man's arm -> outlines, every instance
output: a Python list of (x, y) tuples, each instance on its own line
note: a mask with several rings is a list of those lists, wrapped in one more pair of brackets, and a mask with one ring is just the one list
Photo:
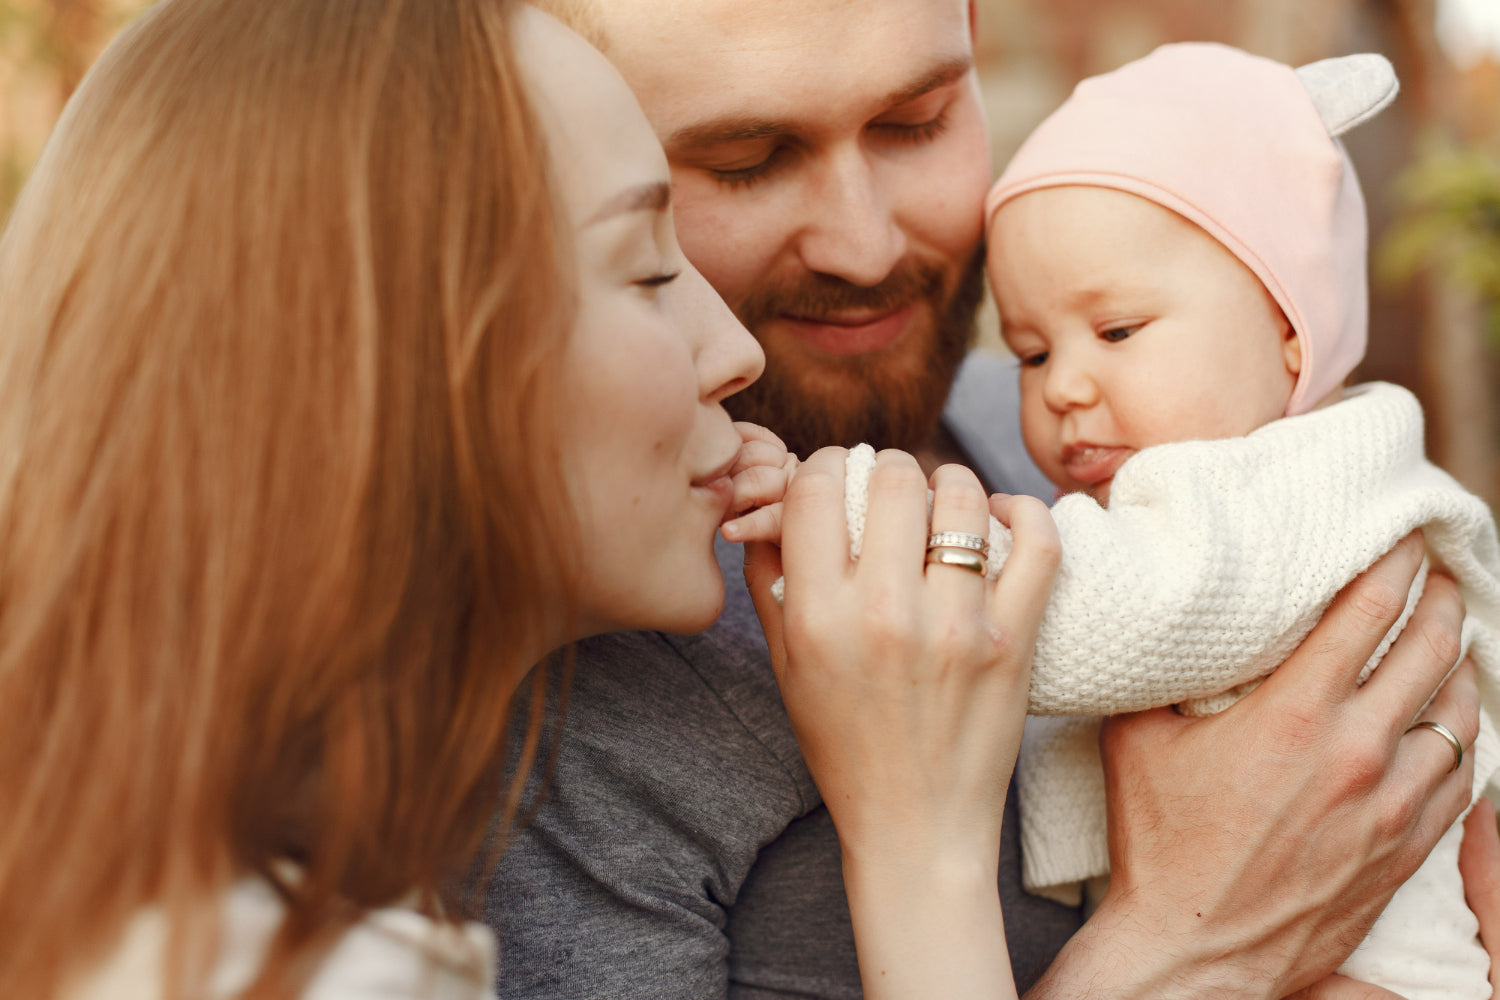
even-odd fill
[[(1112, 882), (1103, 904), (1027, 997), (1219, 997), (1280, 998), (1329, 975), (1363, 937), (1398, 885), (1411, 874), (1468, 802), (1473, 762), (1445, 775), (1451, 757), (1440, 741), (1403, 740), (1403, 733), (1458, 658), (1462, 603), (1452, 582), (1434, 575), (1409, 625), (1367, 686), (1355, 685), (1361, 668), (1400, 613), (1422, 556), (1421, 540), (1412, 537), (1347, 588), (1299, 649), (1260, 689), (1221, 715), (1192, 720), (1162, 709), (1110, 721), (1103, 742), (1110, 823)], [(1426, 711), (1471, 745), (1478, 731), (1478, 697), (1471, 665), (1456, 672)]]

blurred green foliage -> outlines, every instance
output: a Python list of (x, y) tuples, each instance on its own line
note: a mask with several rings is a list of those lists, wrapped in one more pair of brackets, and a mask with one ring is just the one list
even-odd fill
[(1460, 144), (1449, 138), (1428, 137), (1418, 145), (1417, 159), (1396, 178), (1393, 189), (1397, 215), (1376, 255), (1377, 278), (1396, 285), (1405, 284), (1425, 272), (1477, 296), (1487, 316), (1490, 347), (1500, 350), (1500, 157), (1488, 150)]

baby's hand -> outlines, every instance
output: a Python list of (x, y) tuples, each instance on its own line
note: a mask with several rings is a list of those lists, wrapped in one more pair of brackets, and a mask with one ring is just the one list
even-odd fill
[(782, 499), (798, 465), (798, 458), (789, 452), (778, 437), (764, 427), (746, 422), (736, 422), (734, 426), (744, 441), (737, 461), (731, 472), (734, 494), (728, 517), (720, 527), (725, 540), (737, 543), (763, 541), (779, 543), (781, 536)]

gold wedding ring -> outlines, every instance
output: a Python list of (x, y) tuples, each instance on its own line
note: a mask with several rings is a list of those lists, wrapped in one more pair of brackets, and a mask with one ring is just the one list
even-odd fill
[(929, 550), (936, 548), (943, 547), (966, 549), (977, 552), (983, 557), (987, 557), (989, 550), (988, 540), (977, 534), (955, 531), (941, 531), (930, 534), (927, 544)]
[(1424, 720), (1415, 723), (1407, 729), (1406, 734), (1418, 729), (1428, 729), (1439, 735), (1448, 742), (1454, 754), (1454, 763), (1447, 773), (1455, 772), (1461, 764), (1464, 756), (1464, 749), (1461, 742), (1452, 731), (1442, 724), (1432, 720)]
[(970, 570), (982, 577), (987, 576), (987, 562), (985, 556), (975, 550), (963, 546), (939, 545), (928, 549), (925, 562), (930, 565), (934, 564), (952, 566)]

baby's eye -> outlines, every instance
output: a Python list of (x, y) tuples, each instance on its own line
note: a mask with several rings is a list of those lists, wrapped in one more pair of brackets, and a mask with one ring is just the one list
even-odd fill
[(1136, 324), (1127, 326), (1113, 327), (1102, 330), (1099, 335), (1105, 341), (1113, 343), (1123, 341), (1139, 331), (1144, 324)]
[(1020, 357), (1020, 364), (1024, 367), (1040, 367), (1045, 364), (1049, 356), (1049, 352), (1044, 351), (1024, 355)]

